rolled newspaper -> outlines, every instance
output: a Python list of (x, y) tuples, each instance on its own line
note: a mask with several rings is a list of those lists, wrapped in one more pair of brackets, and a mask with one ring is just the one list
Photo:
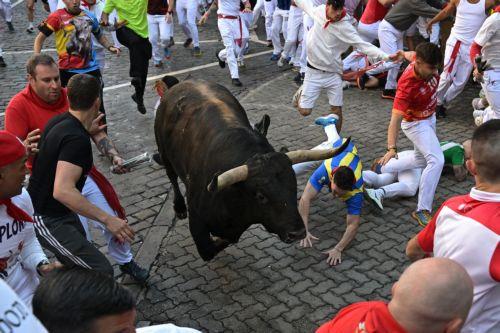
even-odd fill
[[(123, 166), (124, 167), (128, 169), (130, 169), (136, 167), (145, 163), (150, 163), (152, 159), (150, 155), (146, 152), (144, 153), (124, 161)], [(111, 172), (115, 172), (115, 166), (111, 166), (110, 169)]]

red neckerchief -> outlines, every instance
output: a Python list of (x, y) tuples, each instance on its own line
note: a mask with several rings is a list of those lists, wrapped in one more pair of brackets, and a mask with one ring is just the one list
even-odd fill
[(324, 28), (325, 30), (329, 25), (330, 23), (334, 23), (339, 21), (345, 17), (346, 15), (346, 10), (347, 9), (343, 8), (341, 16), (337, 21), (328, 19), (327, 12), (327, 8), (325, 5), (325, 17), (327, 18), (327, 22), (325, 23)]
[(5, 205), (7, 209), (7, 214), (13, 218), (19, 221), (29, 222), (33, 222), (33, 221), (32, 217), (23, 210), (17, 206), (13, 203), (12, 202), (10, 198), (8, 199), (0, 199), (0, 205)]
[(500, 12), (500, 5), (497, 5), (499, 6), (495, 7), (494, 12)]

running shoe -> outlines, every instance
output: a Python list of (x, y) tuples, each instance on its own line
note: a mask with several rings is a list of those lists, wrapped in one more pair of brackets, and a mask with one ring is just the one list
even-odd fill
[(278, 61), (280, 58), (280, 54), (275, 54), (273, 53), (270, 59), (272, 61)]
[(243, 59), (239, 60), (237, 60), (237, 63), (238, 67), (242, 68), (245, 67), (245, 63)]
[(423, 210), (419, 211), (414, 211), (411, 216), (418, 222), (420, 226), (425, 227), (426, 227), (429, 222), (431, 221), (432, 217), (429, 211)]
[(438, 105), (436, 108), (436, 118), (446, 118), (447, 114), (446, 113), (447, 109), (442, 105)]
[(8, 27), (9, 32), (14, 32), (15, 30), (13, 26), (12, 22), (6, 22)]
[(202, 53), (200, 47), (197, 46), (193, 48), (193, 56), (197, 57), (201, 57)]
[(240, 82), (239, 78), (233, 78), (232, 80), (232, 84), (235, 86), (240, 87), (242, 86), (241, 80)]
[(119, 265), (120, 270), (124, 273), (129, 275), (130, 276), (136, 281), (142, 284), (144, 284), (149, 277), (149, 272), (145, 269), (141, 267), (133, 260), (129, 261), (131, 262), (121, 265)]
[(192, 41), (192, 38), (188, 38), (188, 40), (187, 38), (183, 45), (186, 49), (187, 48), (191, 45)]
[(393, 100), (395, 99), (396, 91), (395, 89), (384, 89), (381, 96), (384, 99), (389, 99)]
[(329, 115), (319, 117), (315, 119), (315, 124), (318, 125), (325, 127), (330, 125), (334, 125), (336, 124), (338, 120), (338, 116), (333, 114), (327, 114)]
[(357, 80), (357, 85), (360, 90), (364, 90), (365, 88), (366, 82), (368, 81), (369, 77), (365, 72), (364, 74), (358, 77)]
[(27, 32), (31, 34), (34, 33), (34, 27), (28, 27), (26, 30)]
[(377, 189), (377, 190), (369, 188), (367, 188), (366, 190), (365, 188), (365, 193), (368, 198), (373, 203), (381, 210), (383, 210), (383, 203), (382, 205), (383, 198), (382, 191), (384, 190)]
[(6, 67), (7, 66), (3, 58), (3, 57), (0, 56), (0, 67)]
[(283, 55), (281, 55), (277, 63), (278, 68), (279, 67), (283, 67), (285, 65), (289, 64), (289, 62), (291, 59), (291, 57), (286, 57)]
[(226, 64), (225, 62), (220, 59), (219, 54), (222, 50), (217, 50), (219, 51), (216, 51), (215, 55), (218, 61), (218, 63), (220, 67), (221, 68), (225, 68)]

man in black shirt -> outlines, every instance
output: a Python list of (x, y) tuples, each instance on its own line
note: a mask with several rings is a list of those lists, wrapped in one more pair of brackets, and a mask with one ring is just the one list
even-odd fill
[(79, 74), (69, 79), (68, 88), (69, 112), (54, 117), (47, 124), (38, 145), (39, 151), (34, 160), (28, 191), (33, 201), (35, 212), (35, 226), (40, 243), (46, 248), (52, 251), (65, 266), (79, 266), (100, 271), (113, 276), (113, 269), (103, 254), (86, 239), (85, 232), (79, 220), (78, 214), (103, 223), (119, 242), (133, 241), (134, 233), (125, 220), (108, 214), (91, 203), (80, 194), (93, 162), (90, 134), (100, 131), (98, 112), (100, 104), (99, 92), (100, 86), (98, 79), (86, 74)]

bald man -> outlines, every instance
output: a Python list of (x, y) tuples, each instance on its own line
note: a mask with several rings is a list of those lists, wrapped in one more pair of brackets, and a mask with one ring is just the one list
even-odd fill
[(341, 310), (333, 320), (321, 326), (315, 333), (350, 333), (354, 332), (377, 333), (458, 333), (465, 321), (472, 303), (473, 291), (473, 283), (464, 268), (452, 260), (443, 258), (428, 258), (415, 263), (407, 268), (392, 288), (392, 300), (387, 304), (380, 301), (361, 302), (353, 304)]

